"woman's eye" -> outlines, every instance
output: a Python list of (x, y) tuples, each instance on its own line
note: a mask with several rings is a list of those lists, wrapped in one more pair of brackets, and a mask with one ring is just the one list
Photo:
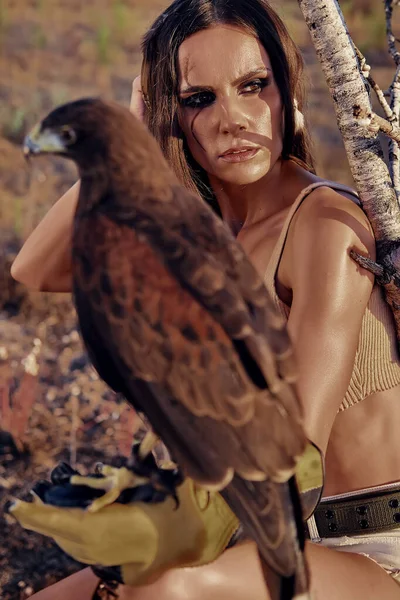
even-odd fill
[(204, 91), (206, 92), (199, 92), (185, 98), (181, 98), (180, 101), (181, 105), (188, 108), (195, 108), (193, 109), (203, 108), (212, 104), (215, 100), (215, 93)]
[(258, 92), (265, 88), (269, 83), (269, 78), (265, 77), (267, 78), (262, 78), (256, 79), (247, 83), (243, 86), (243, 92), (246, 93), (253, 93)]

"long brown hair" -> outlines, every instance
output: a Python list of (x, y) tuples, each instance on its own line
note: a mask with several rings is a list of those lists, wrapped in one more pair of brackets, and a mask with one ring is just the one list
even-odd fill
[(297, 100), (298, 110), (304, 111), (305, 92), (302, 57), (282, 21), (266, 0), (175, 0), (157, 19), (144, 37), (142, 45), (143, 54), (142, 87), (147, 107), (147, 122), (150, 130), (159, 142), (166, 158), (182, 183), (188, 188), (200, 194), (219, 212), (215, 199), (208, 183), (207, 175), (192, 158), (178, 123), (178, 49), (185, 39), (198, 32), (219, 24), (232, 25), (244, 29), (259, 39), (269, 56), (273, 72), (281, 97), (284, 121), (282, 159), (292, 158), (309, 170), (315, 172), (307, 128), (303, 127), (296, 132), (294, 100)]

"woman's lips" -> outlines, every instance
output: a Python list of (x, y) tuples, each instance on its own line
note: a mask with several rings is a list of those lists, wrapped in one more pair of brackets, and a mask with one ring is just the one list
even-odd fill
[(230, 163), (236, 163), (245, 161), (249, 160), (254, 157), (260, 148), (249, 148), (241, 150), (233, 150), (224, 154), (219, 156), (220, 159)]

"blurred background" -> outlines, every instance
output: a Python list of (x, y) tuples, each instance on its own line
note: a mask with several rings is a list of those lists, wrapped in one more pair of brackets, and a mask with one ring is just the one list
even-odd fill
[[(48, 294), (31, 292), (11, 279), (8, 270), (22, 243), (54, 202), (76, 179), (75, 168), (64, 161), (42, 159), (28, 166), (22, 157), (21, 142), (30, 127), (56, 105), (86, 95), (99, 95), (129, 105), (132, 79), (140, 72), (140, 39), (153, 20), (170, 2), (164, 0), (0, 0), (0, 599), (5, 600), (23, 600), (42, 588), (80, 568), (79, 564), (69, 559), (49, 539), (22, 530), (2, 510), (12, 496), (24, 497), (35, 480), (48, 477), (50, 469), (60, 460), (67, 460), (83, 471), (98, 460), (121, 460), (129, 454), (132, 433), (137, 426), (135, 415), (98, 380), (83, 351), (76, 328), (75, 314), (68, 294)], [(348, 184), (352, 181), (328, 91), (311, 43), (307, 29), (295, 0), (276, 0), (273, 4), (283, 18), (306, 59), (309, 90), (309, 118), (314, 140), (318, 174)], [(384, 5), (382, 0), (342, 0), (340, 4), (353, 39), (372, 65), (374, 78), (385, 89), (390, 83), (395, 71), (386, 50)], [(38, 366), (38, 371), (28, 372), (32, 362)]]

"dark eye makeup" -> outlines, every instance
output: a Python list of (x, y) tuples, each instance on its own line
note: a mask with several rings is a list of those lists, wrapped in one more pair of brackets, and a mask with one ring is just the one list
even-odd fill
[(199, 108), (203, 108), (210, 105), (214, 102), (216, 97), (214, 93), (210, 91), (202, 91), (193, 94), (189, 96), (178, 99), (182, 107), (189, 108), (197, 109)]
[[(198, 109), (207, 107), (214, 103), (216, 97), (215, 93), (209, 90), (192, 93), (190, 96), (182, 97), (179, 100), (180, 105), (185, 108)], [(249, 95), (258, 93), (270, 84), (270, 77), (260, 77), (244, 83), (239, 89), (239, 94)]]

